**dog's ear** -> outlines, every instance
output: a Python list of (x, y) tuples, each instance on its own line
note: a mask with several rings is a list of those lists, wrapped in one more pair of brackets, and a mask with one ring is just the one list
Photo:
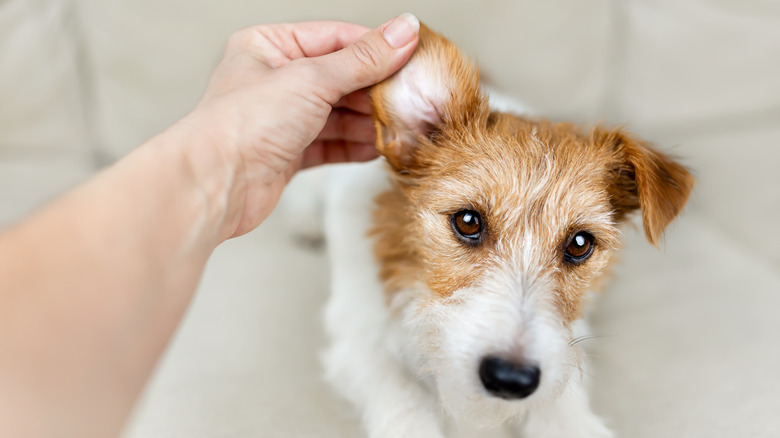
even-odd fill
[(478, 71), (475, 65), (463, 56), (453, 44), (442, 36), (421, 25), (419, 45), (409, 62), (397, 73), (372, 89), (371, 95), (377, 134), (377, 149), (397, 172), (404, 174), (414, 173), (423, 167), (428, 160), (426, 156), (435, 145), (441, 134), (446, 128), (468, 127), (478, 124), (486, 124), (489, 111), (487, 101), (481, 91)]
[(598, 127), (594, 132), (594, 141), (608, 148), (613, 157), (610, 175), (610, 195), (618, 220), (637, 208), (641, 208), (644, 229), (647, 239), (656, 246), (666, 227), (678, 214), (683, 208), (693, 187), (693, 177), (685, 168), (666, 155), (654, 149), (643, 142), (619, 130), (605, 130)]

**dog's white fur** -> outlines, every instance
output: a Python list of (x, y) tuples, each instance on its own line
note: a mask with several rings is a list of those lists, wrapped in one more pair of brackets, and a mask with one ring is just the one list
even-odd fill
[[(528, 241), (509, 264), (484, 276), (479, 284), (459, 291), (445, 301), (418, 306), (415, 297), (428, 292), (408, 289), (394, 295), (390, 304), (378, 277), (372, 239), (367, 238), (377, 195), (391, 187), (383, 158), (369, 163), (340, 165), (309, 171), (295, 178), (285, 197), (296, 200), (289, 214), (291, 228), (308, 237), (324, 234), (331, 267), (331, 296), (325, 311), (325, 323), (331, 343), (323, 357), (327, 379), (340, 394), (362, 410), (364, 424), (370, 438), (503, 437), (585, 438), (608, 437), (612, 435), (590, 408), (585, 381), (587, 374), (578, 349), (567, 342), (586, 333), (586, 324), (580, 319), (567, 328), (562, 322), (544, 290), (548, 280), (534, 270), (533, 238), (530, 234), (520, 238)], [(503, 351), (539, 364), (543, 370), (541, 386), (530, 396), (521, 400), (509, 401), (490, 396), (483, 388), (474, 366), (485, 355)], [(526, 112), (525, 108), (504, 97), (500, 99), (500, 109)], [(321, 216), (323, 228), (319, 229), (311, 218)]]

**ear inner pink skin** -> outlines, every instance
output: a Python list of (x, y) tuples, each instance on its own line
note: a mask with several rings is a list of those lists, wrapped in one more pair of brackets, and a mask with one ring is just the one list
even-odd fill
[(388, 100), (393, 109), (394, 114), (408, 130), (419, 136), (426, 136), (442, 123), (441, 111), (445, 100), (451, 92), (442, 82), (437, 74), (432, 74), (428, 71), (431, 67), (424, 65), (420, 62), (416, 62), (399, 72), (397, 79), (398, 84), (392, 88)]

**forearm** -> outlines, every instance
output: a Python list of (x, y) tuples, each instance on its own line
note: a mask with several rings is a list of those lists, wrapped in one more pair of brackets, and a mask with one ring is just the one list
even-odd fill
[[(230, 157), (220, 156), (207, 143), (216, 139), (192, 137), (192, 130), (176, 126), (137, 149), (131, 155), (0, 237), (0, 352), (0, 413), (11, 413), (12, 417), (0, 419), (0, 436), (111, 436), (117, 431), (186, 308), (208, 256), (219, 242), (229, 236), (235, 202), (236, 169)], [(15, 425), (38, 429), (2, 430)]]

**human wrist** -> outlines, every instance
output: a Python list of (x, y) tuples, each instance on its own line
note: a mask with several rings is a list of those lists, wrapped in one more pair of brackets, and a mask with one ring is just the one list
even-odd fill
[(191, 196), (197, 205), (198, 213), (193, 233), (202, 233), (218, 244), (232, 236), (239, 225), (245, 201), (245, 182), (242, 159), (238, 150), (235, 146), (236, 141), (228, 130), (221, 129), (218, 122), (204, 120), (196, 112), (184, 118), (161, 135), (160, 142), (169, 144), (181, 171), (181, 176), (187, 196)]

